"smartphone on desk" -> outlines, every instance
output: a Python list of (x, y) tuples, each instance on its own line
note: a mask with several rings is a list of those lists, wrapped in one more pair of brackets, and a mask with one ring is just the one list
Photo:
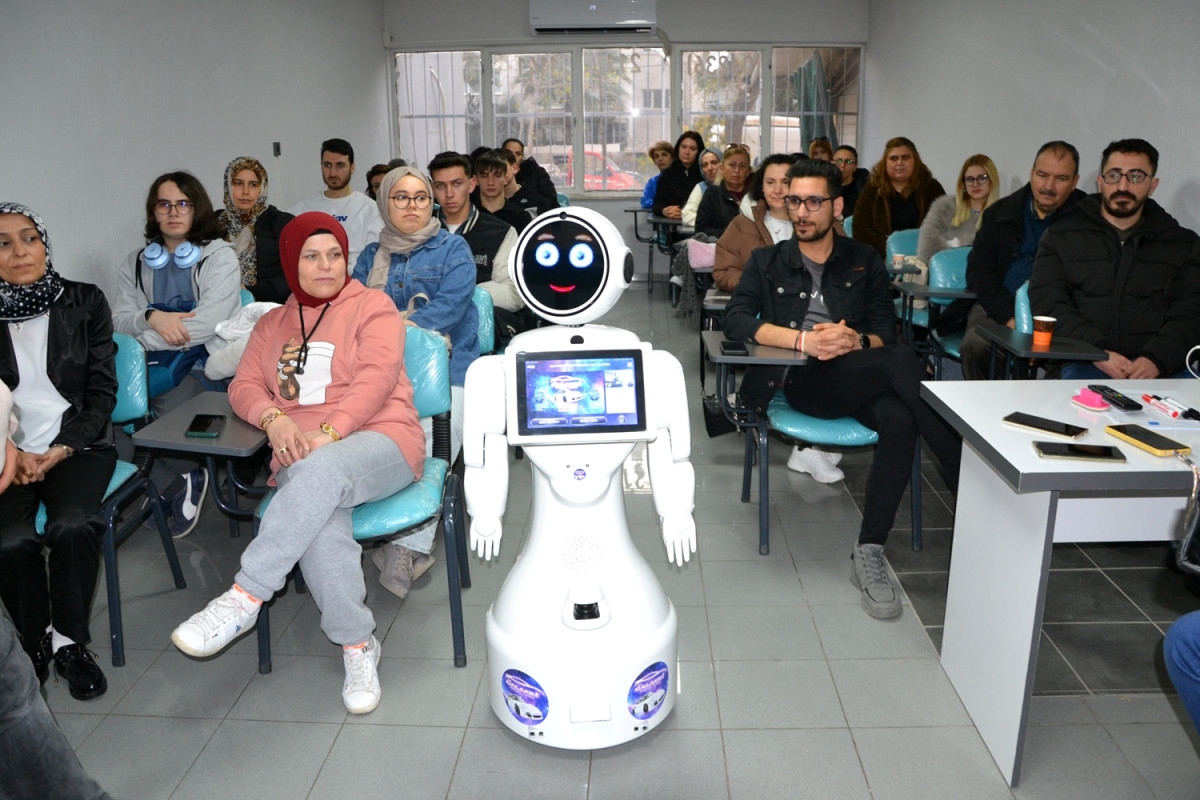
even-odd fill
[(1014, 412), (1003, 418), (1004, 423), (1034, 431), (1047, 433), (1068, 438), (1076, 438), (1087, 432), (1087, 428), (1080, 426), (1048, 419), (1021, 412)]
[(730, 340), (723, 340), (720, 345), (721, 351), (723, 355), (745, 356), (749, 354), (746, 343)]
[(1089, 461), (1112, 462), (1120, 463), (1126, 461), (1122, 452), (1114, 446), (1082, 444), (1071, 442), (1034, 442), (1033, 445), (1039, 456), (1044, 458)]
[(223, 429), (226, 419), (224, 415), (206, 414), (197, 414), (193, 418), (185, 432), (185, 436), (196, 438), (216, 438)]
[(1128, 442), (1141, 449), (1158, 456), (1166, 456), (1178, 453), (1185, 455), (1191, 453), (1191, 448), (1181, 443), (1138, 425), (1132, 424), (1108, 425), (1105, 430), (1111, 435)]

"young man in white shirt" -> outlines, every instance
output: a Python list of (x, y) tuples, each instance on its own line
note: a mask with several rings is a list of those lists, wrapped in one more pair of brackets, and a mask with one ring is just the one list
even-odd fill
[(355, 169), (353, 148), (347, 140), (334, 138), (324, 141), (321, 146), (321, 168), (326, 190), (306, 198), (289, 209), (289, 213), (295, 216), (308, 211), (320, 211), (331, 215), (341, 223), (347, 234), (350, 251), (347, 255), (347, 263), (351, 269), (367, 244), (377, 241), (384, 224), (375, 202), (364, 194), (350, 189), (350, 181)]

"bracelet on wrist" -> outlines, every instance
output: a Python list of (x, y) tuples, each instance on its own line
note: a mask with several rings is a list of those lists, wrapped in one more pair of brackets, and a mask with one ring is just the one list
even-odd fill
[(270, 423), (282, 416), (286, 416), (285, 412), (281, 410), (276, 410), (263, 415), (263, 416), (260, 420), (260, 428), (265, 431)]
[(334, 442), (340, 441), (342, 437), (333, 427), (329, 422), (323, 422), (319, 427), (322, 432), (330, 436)]
[(64, 457), (68, 458), (74, 455), (74, 450), (69, 446), (65, 444), (61, 443), (56, 443), (51, 446), (57, 447), (61, 447), (64, 453)]

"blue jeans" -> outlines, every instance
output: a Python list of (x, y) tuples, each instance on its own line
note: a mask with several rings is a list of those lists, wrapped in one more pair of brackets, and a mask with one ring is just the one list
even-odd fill
[(1200, 611), (1194, 611), (1178, 619), (1167, 631), (1163, 645), (1165, 662), (1170, 677), (1194, 724), (1200, 732)]
[[(1060, 378), (1066, 380), (1086, 380), (1091, 381), (1095, 380), (1102, 381), (1111, 380), (1111, 378), (1095, 366), (1094, 362), (1079, 361), (1063, 362), (1061, 369)], [(1175, 374), (1168, 376), (1159, 376), (1173, 379), (1180, 379), (1193, 377), (1186, 367)]]

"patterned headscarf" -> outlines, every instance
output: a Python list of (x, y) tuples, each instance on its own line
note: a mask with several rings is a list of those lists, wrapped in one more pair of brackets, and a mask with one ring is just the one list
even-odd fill
[[(432, 212), (433, 192), (429, 180), (420, 170), (413, 167), (406, 166), (394, 169), (387, 173), (380, 184), (376, 200), (384, 225), (379, 238), (379, 246), (368, 274), (367, 287), (382, 288), (386, 285), (393, 253), (407, 254), (437, 234), (441, 227), (439, 218)], [(422, 180), (426, 193), (431, 197), (430, 220), (422, 229), (412, 234), (404, 234), (392, 222), (389, 214), (391, 189), (399, 180), (410, 175)]]
[(38, 317), (47, 312), (63, 291), (62, 280), (52, 267), (51, 248), (44, 222), (37, 214), (24, 205), (8, 202), (0, 202), (0, 214), (16, 214), (24, 216), (32, 223), (46, 250), (45, 274), (32, 284), (19, 285), (0, 280), (0, 322), (20, 322)]
[[(226, 168), (224, 183), (224, 200), (225, 210), (222, 215), (226, 230), (226, 239), (234, 244), (238, 257), (243, 285), (248, 287), (257, 285), (256, 249), (254, 235), (254, 223), (268, 206), (268, 176), (261, 162), (251, 157), (240, 157), (233, 160)], [(232, 179), (243, 170), (250, 170), (259, 178), (261, 191), (258, 200), (249, 211), (241, 211), (232, 200)]]

